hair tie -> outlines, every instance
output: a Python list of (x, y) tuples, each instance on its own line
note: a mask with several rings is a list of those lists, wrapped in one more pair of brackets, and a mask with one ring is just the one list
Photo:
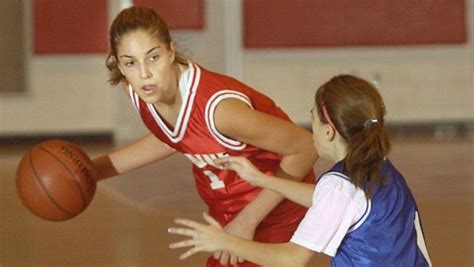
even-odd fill
[(365, 122), (364, 127), (367, 129), (373, 126), (374, 125), (379, 123), (378, 119), (369, 119)]

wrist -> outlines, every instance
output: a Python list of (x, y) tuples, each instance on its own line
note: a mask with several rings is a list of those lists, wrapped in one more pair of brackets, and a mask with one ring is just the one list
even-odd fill
[(264, 173), (259, 173), (255, 183), (256, 186), (264, 188), (267, 188), (269, 184), (270, 176)]
[(98, 181), (111, 177), (118, 175), (119, 173), (112, 162), (109, 155), (107, 154), (102, 156), (101, 156), (92, 160), (93, 165), (97, 175), (96, 180)]
[(245, 207), (243, 210), (241, 210), (239, 214), (235, 216), (232, 220), (232, 222), (237, 223), (237, 224), (246, 228), (256, 228), (260, 222), (259, 218), (257, 218), (251, 213), (246, 211)]

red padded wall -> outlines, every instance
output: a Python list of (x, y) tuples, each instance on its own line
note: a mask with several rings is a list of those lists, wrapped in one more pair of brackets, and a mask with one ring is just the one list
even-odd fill
[(170, 28), (191, 29), (202, 29), (204, 24), (203, 20), (204, 18), (204, 5), (203, 0), (133, 0), (134, 4), (138, 6), (145, 6), (150, 7), (157, 11), (160, 15), (166, 21)]
[(77, 0), (33, 0), (34, 50), (35, 54), (98, 53), (106, 53), (107, 49), (107, 0), (95, 0), (91, 1)]
[(268, 47), (312, 47), (325, 46), (400, 45), (466, 43), (466, 29), (465, 0), (314, 0), (244, 0), (243, 5), (244, 27), (244, 46), (249, 48)]

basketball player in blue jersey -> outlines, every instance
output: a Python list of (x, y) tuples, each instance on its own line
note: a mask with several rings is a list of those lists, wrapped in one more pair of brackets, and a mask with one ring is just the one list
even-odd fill
[(193, 247), (180, 257), (186, 258), (199, 251), (225, 250), (251, 261), (266, 266), (304, 266), (315, 253), (321, 256), (326, 255), (332, 258), (332, 266), (431, 266), (426, 248), (415, 201), (404, 178), (386, 157), (390, 149), (390, 142), (384, 123), (385, 106), (379, 92), (369, 83), (354, 76), (344, 75), (335, 77), (317, 89), (314, 106), (311, 112), (313, 119), (313, 136), (314, 144), (321, 156), (336, 163), (333, 167), (319, 178), (317, 186), (281, 179), (262, 173), (244, 157), (230, 157), (214, 161), (223, 168), (236, 171), (242, 178), (255, 185), (278, 192), (289, 199), (310, 208), (289, 242), (277, 244), (266, 244), (246, 240), (225, 233), (216, 221), (204, 213), (204, 218), (210, 225), (206, 225), (185, 219), (177, 219), (176, 222), (189, 228), (169, 228), (171, 233), (192, 237), (191, 239), (171, 244), (170, 248)]

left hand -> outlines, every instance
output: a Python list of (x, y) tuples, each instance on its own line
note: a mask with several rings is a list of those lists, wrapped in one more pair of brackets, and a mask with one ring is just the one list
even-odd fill
[(172, 243), (169, 247), (173, 249), (185, 247), (193, 247), (190, 249), (180, 256), (181, 260), (185, 259), (198, 252), (205, 251), (210, 252), (219, 251), (224, 249), (224, 244), (228, 243), (227, 239), (228, 236), (218, 222), (206, 213), (203, 213), (203, 217), (208, 224), (203, 224), (187, 219), (176, 219), (175, 222), (189, 228), (168, 228), (169, 233), (191, 237), (192, 239)]
[(229, 156), (224, 158), (214, 159), (214, 162), (219, 168), (236, 171), (240, 178), (246, 181), (255, 186), (259, 186), (259, 182), (263, 177), (263, 173), (258, 170), (249, 160), (244, 157)]
[[(225, 233), (232, 235), (237, 236), (244, 239), (251, 240), (253, 239), (257, 225), (252, 224), (242, 216), (237, 215), (237, 216), (224, 227)], [(228, 252), (224, 250), (225, 251), (219, 251), (214, 253), (214, 258), (220, 260), (220, 264), (225, 265), (229, 263), (233, 265), (237, 264), (237, 262), (241, 263), (245, 261), (243, 258), (232, 255)]]

